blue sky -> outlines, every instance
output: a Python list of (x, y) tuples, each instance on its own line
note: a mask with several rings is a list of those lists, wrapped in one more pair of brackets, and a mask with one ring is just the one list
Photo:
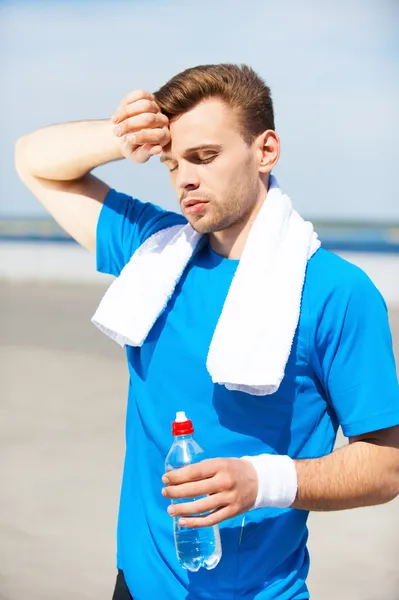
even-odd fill
[[(0, 2), (0, 54), (7, 59), (1, 63), (2, 94), (0, 98), (0, 135), (1, 153), (0, 215), (38, 216), (45, 214), (39, 204), (18, 180), (13, 168), (13, 146), (18, 136), (39, 127), (56, 122), (109, 117), (127, 91), (137, 88), (156, 89), (177, 72), (197, 64), (225, 62), (247, 63), (254, 67), (272, 88), (276, 115), (276, 127), (282, 142), (282, 155), (276, 171), (280, 184), (291, 197), (297, 209), (310, 218), (399, 220), (399, 196), (396, 183), (399, 158), (399, 43), (398, 39), (399, 5), (396, 0), (328, 0), (232, 1), (204, 0), (200, 2), (171, 0), (31, 2)], [(97, 174), (117, 189), (169, 208), (178, 209), (166, 171), (155, 158), (143, 166), (124, 161), (100, 168)]]

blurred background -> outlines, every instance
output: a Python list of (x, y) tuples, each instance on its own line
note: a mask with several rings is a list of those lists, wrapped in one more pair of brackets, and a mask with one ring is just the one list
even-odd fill
[[(137, 87), (154, 91), (179, 71), (200, 64), (226, 62), (246, 63), (254, 67), (272, 89), (282, 153), (276, 176), (302, 215), (313, 221), (324, 246), (362, 267), (381, 290), (388, 304), (397, 361), (399, 356), (399, 200), (397, 188), (399, 149), (399, 4), (398, 0), (243, 1), (105, 0), (0, 1), (0, 161), (0, 299), (1, 303), (0, 492), (0, 600), (20, 600), (28, 595), (32, 600), (109, 599), (115, 576), (115, 531), (124, 446), (124, 421), (127, 387), (124, 354), (90, 325), (90, 319), (111, 279), (95, 272), (95, 259), (62, 232), (18, 179), (13, 164), (14, 144), (19, 136), (46, 125), (64, 121), (109, 118), (124, 95)], [(398, 600), (399, 505), (397, 501), (383, 507), (310, 516), (311, 562), (310, 589), (315, 600)], [(100, 168), (97, 174), (118, 190), (176, 211), (178, 207), (165, 170), (156, 158), (141, 166), (123, 160)]]

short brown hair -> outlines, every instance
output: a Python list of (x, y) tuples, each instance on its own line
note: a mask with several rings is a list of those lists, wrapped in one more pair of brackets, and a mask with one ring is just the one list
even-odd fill
[(237, 112), (240, 132), (246, 143), (250, 145), (256, 137), (266, 130), (275, 129), (273, 106), (270, 89), (257, 73), (250, 67), (246, 65), (226, 64), (217, 64), (215, 65), (203, 65), (190, 68), (174, 76), (154, 94), (163, 113), (170, 119), (186, 112), (193, 108), (205, 98), (217, 97)]

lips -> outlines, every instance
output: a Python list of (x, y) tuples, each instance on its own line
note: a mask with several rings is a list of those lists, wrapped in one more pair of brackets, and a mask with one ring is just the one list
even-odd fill
[(200, 199), (188, 199), (190, 200), (185, 200), (183, 203), (183, 209), (185, 214), (197, 214), (202, 213), (205, 209), (205, 207), (208, 202)]
[(188, 208), (192, 206), (194, 206), (198, 204), (203, 204), (207, 202), (206, 200), (200, 199), (187, 199), (183, 201), (183, 208)]

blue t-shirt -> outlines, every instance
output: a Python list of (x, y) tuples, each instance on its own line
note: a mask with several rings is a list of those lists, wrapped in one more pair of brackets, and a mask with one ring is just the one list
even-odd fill
[[(260, 397), (229, 391), (223, 386), (213, 384), (206, 368), (206, 359), (211, 339), (238, 263), (216, 255), (207, 242), (188, 265), (166, 309), (156, 322), (141, 348), (126, 347), (130, 378), (126, 428), (126, 453), (118, 525), (118, 567), (123, 570), (130, 591), (135, 600), (184, 600), (229, 600), (233, 598), (264, 600), (296, 600), (310, 598), (305, 583), (309, 567), (306, 520), (309, 513), (295, 509), (258, 509), (220, 523), (223, 557), (215, 570), (192, 573), (181, 568), (175, 554), (172, 519), (166, 511), (170, 501), (161, 495), (164, 461), (172, 442), (171, 425), (177, 411), (184, 410), (194, 424), (195, 438), (209, 457), (236, 457), (266, 453), (287, 454), (294, 458), (318, 457), (331, 453), (339, 424), (347, 437), (399, 424), (399, 391), (386, 308), (383, 298), (363, 271), (330, 252), (320, 248), (308, 262), (299, 323), (282, 383), (276, 394)], [(97, 231), (97, 265), (99, 271), (117, 275), (143, 241), (160, 229), (186, 221), (182, 216), (111, 190), (101, 211)]]

